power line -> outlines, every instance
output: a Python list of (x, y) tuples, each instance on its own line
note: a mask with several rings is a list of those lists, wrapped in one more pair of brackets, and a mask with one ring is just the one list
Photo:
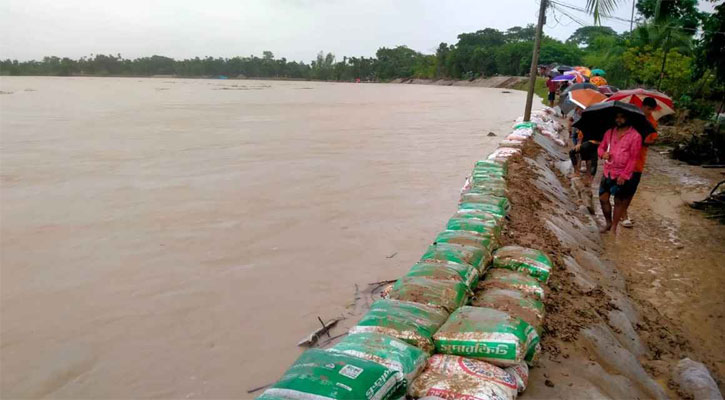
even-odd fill
[(551, 2), (553, 3), (552, 8), (559, 11), (562, 14), (567, 17), (574, 22), (580, 25), (581, 26), (586, 26), (588, 25), (577, 18), (573, 17), (572, 15), (565, 11), (561, 8), (557, 7), (558, 3)]
[[(589, 14), (589, 11), (583, 8), (579, 7), (559, 1), (551, 0), (552, 4), (567, 8), (576, 11), (584, 13)], [(602, 18), (607, 19), (618, 21), (623, 23), (630, 24), (631, 20), (623, 18), (614, 16), (602, 16)], [(675, 26), (669, 26), (669, 28), (681, 30), (695, 33), (700, 30), (696, 28), (690, 28)], [(559, 12), (565, 15), (574, 21), (578, 23), (583, 26), (588, 25), (583, 23), (579, 20), (573, 18), (568, 14), (564, 12), (561, 8), (557, 8)], [(651, 25), (654, 26), (664, 27), (669, 25), (652, 23)], [(725, 35), (725, 32), (720, 31), (716, 31), (711, 33)]]

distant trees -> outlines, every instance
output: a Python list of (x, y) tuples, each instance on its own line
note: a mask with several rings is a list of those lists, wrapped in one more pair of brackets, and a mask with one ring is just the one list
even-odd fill
[(598, 37), (605, 36), (612, 37), (618, 34), (611, 27), (603, 26), (584, 26), (579, 28), (567, 39), (566, 43), (573, 43), (580, 47), (589, 47)]
[[(374, 57), (344, 57), (340, 60), (332, 53), (319, 52), (316, 58), (308, 63), (278, 58), (270, 51), (263, 51), (261, 57), (253, 55), (228, 58), (200, 57), (178, 60), (159, 55), (130, 59), (123, 58), (120, 54), (97, 54), (75, 60), (53, 56), (37, 61), (0, 60), (0, 75), (57, 75), (138, 76), (171, 75), (186, 77), (212, 77), (222, 75), (232, 77), (309, 79), (345, 81), (386, 81), (398, 78), (425, 78), (470, 79), (495, 75), (525, 75), (529, 70), (535, 29), (533, 25), (511, 27), (505, 31), (489, 28), (459, 34), (455, 44), (440, 43), (434, 54), (424, 54), (405, 46), (379, 48)], [(717, 97), (725, 91), (725, 51), (725, 5), (719, 3), (714, 14), (703, 14), (697, 8), (697, 0), (668, 1), (660, 0), (638, 0), (636, 5), (644, 18), (634, 30), (620, 35), (608, 26), (587, 26), (579, 28), (564, 42), (545, 36), (541, 43), (540, 64), (554, 63), (592, 66), (606, 70), (609, 83), (616, 86), (637, 85), (661, 88), (676, 96), (680, 95)], [(587, 0), (587, 8), (604, 15), (612, 11), (619, 0)], [(701, 36), (695, 35), (695, 28), (703, 31)]]

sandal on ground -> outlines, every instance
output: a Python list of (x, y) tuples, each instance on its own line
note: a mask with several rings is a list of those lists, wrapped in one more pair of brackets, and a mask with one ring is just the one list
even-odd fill
[(629, 218), (628, 218), (623, 221), (622, 221), (620, 225), (627, 228), (633, 228), (634, 224), (634, 222)]

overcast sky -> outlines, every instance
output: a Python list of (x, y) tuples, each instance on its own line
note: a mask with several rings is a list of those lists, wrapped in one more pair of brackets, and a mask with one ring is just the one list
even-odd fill
[[(39, 59), (48, 54), (76, 58), (93, 53), (116, 54), (129, 58), (158, 54), (178, 58), (213, 56), (225, 57), (259, 55), (265, 50), (270, 50), (278, 57), (308, 62), (320, 51), (333, 52), (339, 59), (343, 56), (372, 56), (379, 47), (405, 45), (422, 52), (433, 53), (440, 42), (455, 43), (457, 34), (490, 27), (503, 30), (513, 26), (535, 23), (538, 6), (538, 0), (205, 0), (1, 0), (0, 5), (0, 59)], [(549, 11), (545, 34), (564, 40), (581, 25), (565, 16)], [(628, 19), (631, 11), (631, 0), (625, 0), (615, 15)], [(629, 28), (628, 22), (606, 19), (604, 23), (621, 32)], [(591, 23), (591, 17), (576, 11), (571, 11), (573, 17), (582, 22)], [(585, 0), (561, 0), (567, 3), (583, 7)], [(702, 5), (707, 9), (712, 9), (712, 5)]]

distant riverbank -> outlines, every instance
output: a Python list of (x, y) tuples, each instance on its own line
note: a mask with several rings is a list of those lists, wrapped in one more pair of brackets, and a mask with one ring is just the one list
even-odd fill
[[(409, 84), (422, 84), (427, 85), (450, 86), (489, 87), (490, 88), (514, 88), (527, 80), (527, 77), (509, 76), (495, 76), (486, 78), (479, 78), (468, 80), (440, 79), (400, 78), (389, 81), (362, 81), (362, 83), (386, 83)], [(124, 75), (71, 75), (69, 76), (61, 76), (67, 78), (143, 78), (186, 79), (238, 80), (291, 81), (324, 82), (352, 83), (352, 81), (344, 80), (339, 81), (331, 80), (321, 80), (300, 78), (280, 77), (245, 77), (199, 76), (154, 75), (148, 76)], [(57, 75), (18, 75), (20, 76), (55, 77)]]
[(500, 88), (513, 88), (522, 82), (527, 80), (529, 78), (514, 76), (493, 76), (495, 77), (483, 78), (478, 78), (470, 80), (433, 79), (399, 78), (391, 81), (388, 83), (411, 84), (421, 84), (447, 86), (466, 86), (477, 87)]

